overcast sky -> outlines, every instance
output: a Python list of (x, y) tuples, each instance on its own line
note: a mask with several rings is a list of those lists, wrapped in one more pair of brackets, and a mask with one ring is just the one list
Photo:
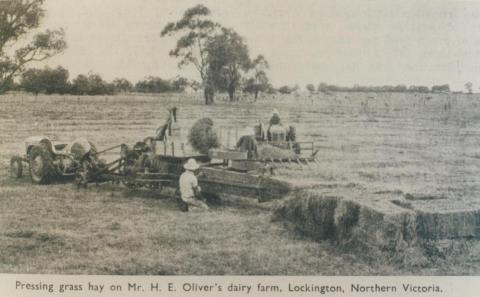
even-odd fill
[(360, 1), (322, 0), (183, 0), (47, 0), (45, 6), (48, 12), (41, 27), (50, 28), (64, 27), (69, 48), (64, 53), (48, 62), (52, 66), (61, 65), (70, 70), (71, 76), (92, 71), (102, 74), (108, 80), (118, 77), (125, 77), (133, 81), (152, 75), (168, 78), (185, 73), (177, 68), (177, 61), (168, 55), (176, 40), (169, 38), (160, 38), (160, 32), (167, 22), (178, 20), (187, 8), (202, 3), (211, 9), (213, 19), (228, 27), (232, 27), (246, 39), (252, 55), (263, 54), (271, 64), (270, 77), (275, 86), (324, 82), (345, 85), (421, 84), (426, 85), (449, 83), (454, 89), (462, 89), (465, 82), (472, 81), (477, 90), (480, 86), (480, 4), (473, 1), (364, 0)]

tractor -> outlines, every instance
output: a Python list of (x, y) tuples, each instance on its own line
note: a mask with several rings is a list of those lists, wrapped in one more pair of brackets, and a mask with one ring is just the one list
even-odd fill
[(105, 167), (105, 162), (99, 159), (97, 150), (93, 143), (83, 138), (79, 138), (68, 144), (64, 143), (56, 143), (50, 138), (46, 136), (35, 136), (25, 139), (25, 154), (23, 157), (19, 156), (12, 156), (10, 163), (10, 173), (13, 178), (20, 178), (23, 176), (24, 164), (27, 164), (32, 182), (39, 184), (47, 184), (59, 179), (95, 179), (96, 172)]

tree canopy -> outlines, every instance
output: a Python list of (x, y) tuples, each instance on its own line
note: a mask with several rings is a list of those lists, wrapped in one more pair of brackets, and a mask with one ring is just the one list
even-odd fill
[[(205, 5), (197, 5), (186, 10), (180, 20), (168, 23), (161, 32), (161, 36), (177, 36), (177, 42), (175, 48), (170, 51), (171, 56), (179, 59), (179, 68), (192, 64), (198, 72), (200, 77), (200, 85), (204, 90), (205, 104), (212, 104), (215, 91), (227, 92), (231, 100), (234, 100), (235, 92), (245, 80), (250, 86), (244, 88), (245, 91), (250, 91), (257, 96), (259, 92), (265, 90), (268, 85), (268, 79), (265, 71), (268, 69), (268, 64), (263, 56), (258, 56), (253, 62), (249, 56), (249, 50), (243, 38), (232, 29), (228, 29), (209, 19), (211, 12)], [(246, 79), (246, 74), (253, 68), (254, 76)], [(191, 84), (192, 88), (199, 86)]]
[(246, 92), (253, 93), (257, 100), (259, 92), (264, 92), (272, 88), (269, 82), (268, 76), (267, 76), (266, 72), (269, 68), (269, 64), (263, 55), (258, 55), (252, 62), (251, 67), (251, 71), (254, 75), (245, 81), (244, 91)]
[(89, 73), (88, 75), (80, 74), (72, 81), (72, 88), (71, 93), (78, 95), (87, 95), (114, 94), (115, 90), (115, 86), (112, 84), (107, 82), (103, 79), (101, 75), (94, 73)]
[[(45, 0), (11, 0), (9, 1), (1, 1), (0, 18), (0, 93), (6, 91), (7, 87), (13, 80), (13, 78), (25, 70), (25, 66), (31, 62), (38, 62), (43, 61), (63, 51), (66, 47), (66, 43), (64, 40), (64, 32), (62, 29), (56, 30), (48, 30), (35, 34), (28, 43), (24, 43), (23, 41), (31, 31), (38, 28), (44, 15), (44, 11), (41, 7)], [(19, 45), (19, 39), (22, 39), (22, 45)]]
[(465, 82), (465, 87), (468, 93), (471, 94), (472, 94), (473, 90), (473, 83), (471, 82), (467, 82), (466, 84)]
[(69, 76), (69, 72), (64, 68), (60, 66), (54, 69), (47, 67), (43, 69), (37, 69), (31, 68), (22, 73), (21, 78), (20, 85), (23, 90), (36, 94), (40, 93), (53, 94), (55, 93), (60, 94), (64, 94), (70, 92), (70, 84), (68, 80)]
[(128, 79), (124, 78), (116, 78), (112, 82), (117, 92), (128, 92), (132, 90), (133, 89), (133, 85)]
[(209, 39), (206, 50), (208, 54), (208, 78), (219, 91), (224, 91), (228, 92), (231, 101), (233, 101), (235, 92), (241, 83), (242, 73), (246, 73), (252, 66), (252, 63), (249, 57), (249, 50), (242, 37), (231, 29), (222, 28), (222, 33)]
[[(183, 16), (179, 21), (168, 23), (161, 32), (161, 37), (179, 35), (175, 48), (170, 51), (170, 56), (180, 59), (178, 65), (181, 68), (188, 65), (193, 65), (198, 72), (203, 86), (207, 87), (207, 55), (206, 48), (209, 38), (213, 36), (220, 27), (220, 24), (214, 22), (208, 18), (211, 12), (206, 6), (200, 4), (186, 10)], [(205, 99), (207, 104), (212, 103), (213, 99), (208, 88), (205, 88)]]
[(311, 94), (315, 93), (315, 86), (312, 84), (307, 84), (306, 86), (306, 90)]

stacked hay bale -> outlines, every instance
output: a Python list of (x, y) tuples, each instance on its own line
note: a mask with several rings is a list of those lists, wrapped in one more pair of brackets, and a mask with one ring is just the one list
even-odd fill
[(196, 121), (192, 127), (189, 133), (188, 138), (189, 142), (193, 148), (202, 154), (208, 154), (209, 149), (219, 147), (219, 140), (217, 134), (215, 130), (213, 121), (209, 118), (203, 118)]
[(329, 239), (344, 244), (353, 243), (383, 251), (393, 256), (398, 252), (404, 250), (416, 241), (415, 218), (414, 212), (397, 206), (387, 201), (375, 200), (352, 200), (340, 196), (322, 195), (318, 189), (306, 189), (297, 191), (291, 198), (286, 200), (275, 212), (275, 218), (285, 220), (301, 233), (319, 240)]
[[(463, 209), (447, 199), (436, 201), (435, 205), (428, 201), (403, 201), (388, 199), (392, 197), (354, 199), (323, 194), (320, 189), (300, 189), (285, 201), (275, 211), (274, 220), (283, 220), (288, 226), (292, 226), (297, 232), (318, 240), (331, 240), (348, 252), (369, 260), (381, 263), (385, 262), (397, 264), (403, 267), (417, 267), (427, 265), (448, 259), (458, 261), (480, 256), (480, 245), (478, 228), (480, 220), (480, 210), (475, 206), (468, 209)], [(442, 211), (438, 210), (442, 208), (447, 209), (442, 203), (448, 204), (450, 209)]]

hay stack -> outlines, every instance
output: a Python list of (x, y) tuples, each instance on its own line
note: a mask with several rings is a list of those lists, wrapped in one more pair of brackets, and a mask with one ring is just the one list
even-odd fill
[(219, 142), (217, 134), (214, 128), (213, 121), (209, 118), (202, 118), (195, 122), (190, 131), (188, 137), (189, 142), (195, 150), (203, 154), (207, 154), (209, 149), (214, 148), (219, 148)]
[(359, 241), (371, 246), (375, 246), (384, 251), (396, 252), (404, 248), (407, 244), (416, 241), (415, 226), (415, 217), (414, 212), (399, 207), (388, 201), (377, 201), (368, 199), (357, 200), (347, 199), (343, 197), (325, 195), (316, 189), (306, 189), (299, 191), (289, 199), (284, 201), (283, 205), (276, 210), (275, 217), (279, 219), (285, 219), (294, 225), (299, 232), (317, 239), (334, 239), (340, 242)]

